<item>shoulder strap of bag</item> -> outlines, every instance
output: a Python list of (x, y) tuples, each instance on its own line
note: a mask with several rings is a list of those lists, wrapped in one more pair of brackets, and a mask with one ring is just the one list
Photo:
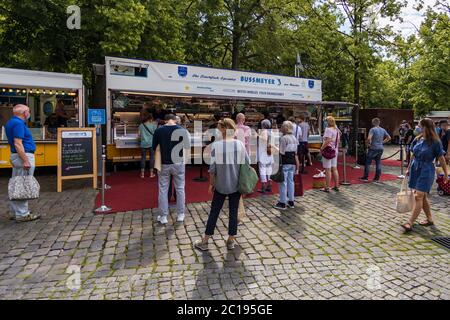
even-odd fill
[(336, 137), (335, 144), (335, 148), (337, 148), (339, 137), (339, 133), (340, 133), (339, 129), (336, 128)]
[(154, 133), (150, 131), (150, 130), (146, 125), (144, 122), (143, 126), (150, 135), (153, 135)]

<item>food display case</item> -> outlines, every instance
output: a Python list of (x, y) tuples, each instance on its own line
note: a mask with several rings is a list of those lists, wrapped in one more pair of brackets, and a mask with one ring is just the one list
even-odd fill
[(138, 112), (116, 112), (114, 115), (114, 119), (112, 128), (114, 141), (117, 148), (139, 148), (139, 134), (140, 116)]

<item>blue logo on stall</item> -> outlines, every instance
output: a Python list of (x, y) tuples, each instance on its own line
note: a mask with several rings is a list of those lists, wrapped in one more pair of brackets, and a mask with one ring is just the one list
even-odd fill
[(187, 75), (187, 67), (183, 66), (178, 66), (178, 72), (179, 76), (184, 77), (188, 76)]
[(314, 80), (309, 80), (308, 83), (309, 88), (312, 88), (310, 89), (314, 88)]
[(91, 124), (98, 125), (105, 125), (106, 123), (106, 114), (105, 109), (88, 109), (88, 124), (91, 125)]

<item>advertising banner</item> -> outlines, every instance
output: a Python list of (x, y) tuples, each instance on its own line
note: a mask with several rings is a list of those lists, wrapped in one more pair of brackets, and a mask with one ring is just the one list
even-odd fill
[[(112, 90), (181, 95), (197, 95), (254, 99), (269, 101), (316, 102), (322, 100), (322, 94), (321, 81), (316, 79), (310, 79), (241, 71), (167, 63), (129, 59), (106, 57), (106, 66), (107, 88)], [(134, 76), (116, 73), (118, 69), (125, 69), (131, 67), (141, 71)]]

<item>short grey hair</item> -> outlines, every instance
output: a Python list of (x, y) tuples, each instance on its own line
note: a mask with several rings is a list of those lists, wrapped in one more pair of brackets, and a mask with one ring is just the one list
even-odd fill
[(22, 114), (29, 109), (28, 106), (22, 104), (18, 104), (13, 107), (13, 113), (16, 114)]
[(290, 121), (284, 121), (281, 127), (282, 132), (284, 132), (286, 134), (292, 134), (293, 132), (293, 123)]
[(270, 121), (271, 120), (266, 119), (262, 121), (261, 124), (262, 129), (270, 129), (272, 125)]
[(372, 125), (376, 126), (380, 125), (380, 119), (379, 118), (375, 118), (373, 119), (372, 120)]

